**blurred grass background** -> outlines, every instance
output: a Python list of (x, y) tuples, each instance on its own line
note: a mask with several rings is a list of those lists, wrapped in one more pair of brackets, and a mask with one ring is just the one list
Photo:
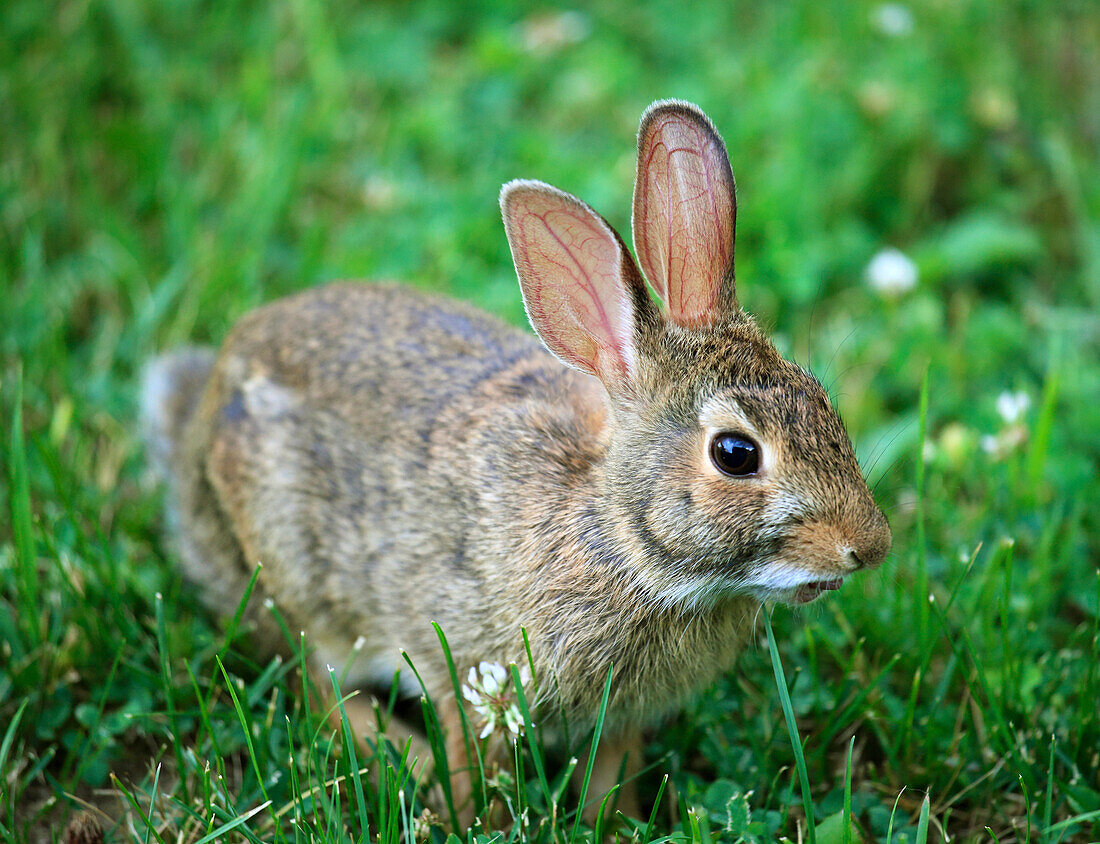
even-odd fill
[[(0, 779), (4, 831), (21, 841), (54, 817), (65, 792), (91, 794), (114, 768), (139, 783), (172, 740), (167, 696), (190, 693), (184, 663), (212, 683), (219, 633), (180, 578), (160, 539), (160, 514), (134, 425), (136, 372), (154, 352), (186, 342), (218, 342), (239, 314), (280, 295), (334, 278), (393, 278), (469, 300), (520, 325), (523, 312), (495, 201), (502, 181), (538, 177), (582, 197), (627, 233), (637, 119), (650, 100), (672, 96), (699, 102), (725, 137), (739, 189), (737, 256), (740, 300), (774, 333), (780, 347), (830, 385), (896, 533), (886, 570), (807, 611), (775, 613), (820, 819), (838, 810), (848, 738), (855, 736), (853, 809), (866, 837), (885, 840), (888, 811), (904, 785), (894, 836), (912, 827), (925, 789), (937, 824), (961, 840), (1016, 841), (1070, 818), (1048, 840), (1096, 839), (1100, 798), (1098, 645), (1100, 533), (1100, 8), (1089, 2), (1042, 3), (1031, 0), (900, 3), (598, 2), (582, 8), (512, 4), (82, 0), (9, 0), (0, 7), (0, 390), (5, 474), (0, 510), (0, 738), (25, 700)], [(790, 759), (765, 648), (759, 648), (649, 748), (656, 771), (669, 771), (684, 806), (719, 792), (744, 796), (759, 825), (744, 835), (796, 835)], [(916, 284), (885, 287), (868, 266), (885, 249), (899, 249), (916, 268)], [(153, 612), (156, 591), (167, 601), (167, 631), (158, 643)], [(919, 396), (927, 374), (926, 436), (921, 436)], [(735, 835), (712, 810), (713, 837)], [(660, 829), (682, 830), (674, 814)]]

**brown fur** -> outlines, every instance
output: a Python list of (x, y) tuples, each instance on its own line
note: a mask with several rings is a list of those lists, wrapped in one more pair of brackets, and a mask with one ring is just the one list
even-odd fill
[[(457, 710), (432, 620), (445, 630), (460, 674), (482, 660), (526, 663), (521, 628), (527, 630), (542, 692), (537, 718), (551, 726), (563, 715), (576, 730), (591, 725), (609, 664), (616, 667), (606, 730), (623, 747), (637, 747), (633, 736), (731, 666), (763, 598), (792, 599), (794, 587), (768, 579), (790, 569), (828, 580), (881, 561), (889, 548), (890, 533), (863, 480), (846, 433), (818, 382), (782, 358), (735, 301), (731, 264), (707, 318), (670, 319), (651, 301), (629, 254), (614, 235), (624, 257), (620, 300), (631, 310), (631, 337), (620, 338), (634, 357), (607, 364), (608, 346), (586, 347), (578, 358), (604, 381), (562, 365), (532, 337), (460, 304), (389, 286), (333, 284), (262, 307), (239, 321), (214, 363), (167, 358), (153, 365), (174, 388), (147, 412), (168, 465), (169, 490), (184, 566), (216, 608), (231, 611), (258, 560), (265, 565), (259, 586), (316, 645), (318, 666), (355, 659), (350, 675), (357, 684), (390, 677), (407, 651), (457, 734)], [(726, 478), (711, 465), (702, 414), (722, 428), (755, 430), (768, 460), (758, 479)], [(591, 231), (602, 231), (586, 205), (532, 182), (506, 188), (506, 220), (511, 197), (561, 203)], [(540, 256), (519, 267), (526, 297)], [(553, 330), (556, 310), (531, 315), (540, 331)], [(658, 104), (686, 121), (700, 113), (682, 104)], [(724, 156), (720, 139), (692, 124)]]

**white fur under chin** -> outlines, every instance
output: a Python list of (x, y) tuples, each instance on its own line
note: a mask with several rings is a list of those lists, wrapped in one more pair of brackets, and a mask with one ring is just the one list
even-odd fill
[(692, 611), (705, 610), (713, 607), (723, 599), (752, 593), (751, 589), (741, 578), (735, 579), (714, 579), (689, 581), (673, 589), (665, 589), (661, 595), (661, 603), (665, 609), (680, 609)]
[(754, 583), (750, 591), (752, 595), (762, 602), (774, 602), (800, 606), (813, 601), (827, 590), (822, 590), (809, 599), (799, 599), (798, 596), (803, 586), (830, 581), (844, 581), (847, 575), (841, 574), (831, 578), (822, 577), (819, 573), (812, 573), (797, 569), (782, 569), (777, 571), (771, 570), (764, 572), (764, 577)]
[(700, 610), (712, 607), (725, 598), (748, 595), (763, 603), (776, 602), (794, 605), (802, 604), (795, 599), (801, 587), (829, 580), (844, 580), (846, 575), (838, 573), (835, 577), (825, 578), (819, 573), (777, 563), (770, 563), (764, 565), (747, 577), (708, 578), (689, 581), (674, 589), (665, 589), (662, 594), (662, 603), (669, 608), (676, 607), (689, 610)]

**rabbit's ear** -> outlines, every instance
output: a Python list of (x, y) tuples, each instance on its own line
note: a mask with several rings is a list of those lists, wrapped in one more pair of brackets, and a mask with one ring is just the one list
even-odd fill
[(653, 103), (643, 116), (640, 124), (632, 225), (635, 249), (644, 274), (666, 306), (670, 320), (687, 328), (711, 325), (736, 307), (733, 270), (736, 204), (735, 185), (725, 146), (710, 120), (693, 104), (670, 100)]
[(504, 222), (528, 318), (547, 348), (567, 365), (597, 376), (608, 386), (637, 375), (637, 353), (635, 337), (635, 304), (644, 293), (644, 285), (630, 254), (610, 225), (590, 207), (569, 194), (541, 182), (517, 180), (503, 186), (500, 200)]

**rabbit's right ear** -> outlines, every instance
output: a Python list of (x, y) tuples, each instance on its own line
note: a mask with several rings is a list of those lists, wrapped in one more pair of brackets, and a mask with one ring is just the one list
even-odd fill
[(682, 101), (668, 100), (653, 103), (643, 116), (640, 125), (632, 223), (635, 248), (643, 272), (667, 308), (668, 318), (678, 325), (691, 328), (713, 325), (737, 308), (733, 272), (736, 205), (734, 181), (725, 145), (710, 120), (698, 107)]
[(618, 235), (602, 217), (580, 200), (549, 185), (535, 181), (516, 180), (503, 186), (500, 199), (504, 222), (528, 318), (547, 348), (567, 365), (596, 376), (609, 388), (637, 375), (637, 352), (635, 336), (635, 304), (645, 289), (638, 270)]

